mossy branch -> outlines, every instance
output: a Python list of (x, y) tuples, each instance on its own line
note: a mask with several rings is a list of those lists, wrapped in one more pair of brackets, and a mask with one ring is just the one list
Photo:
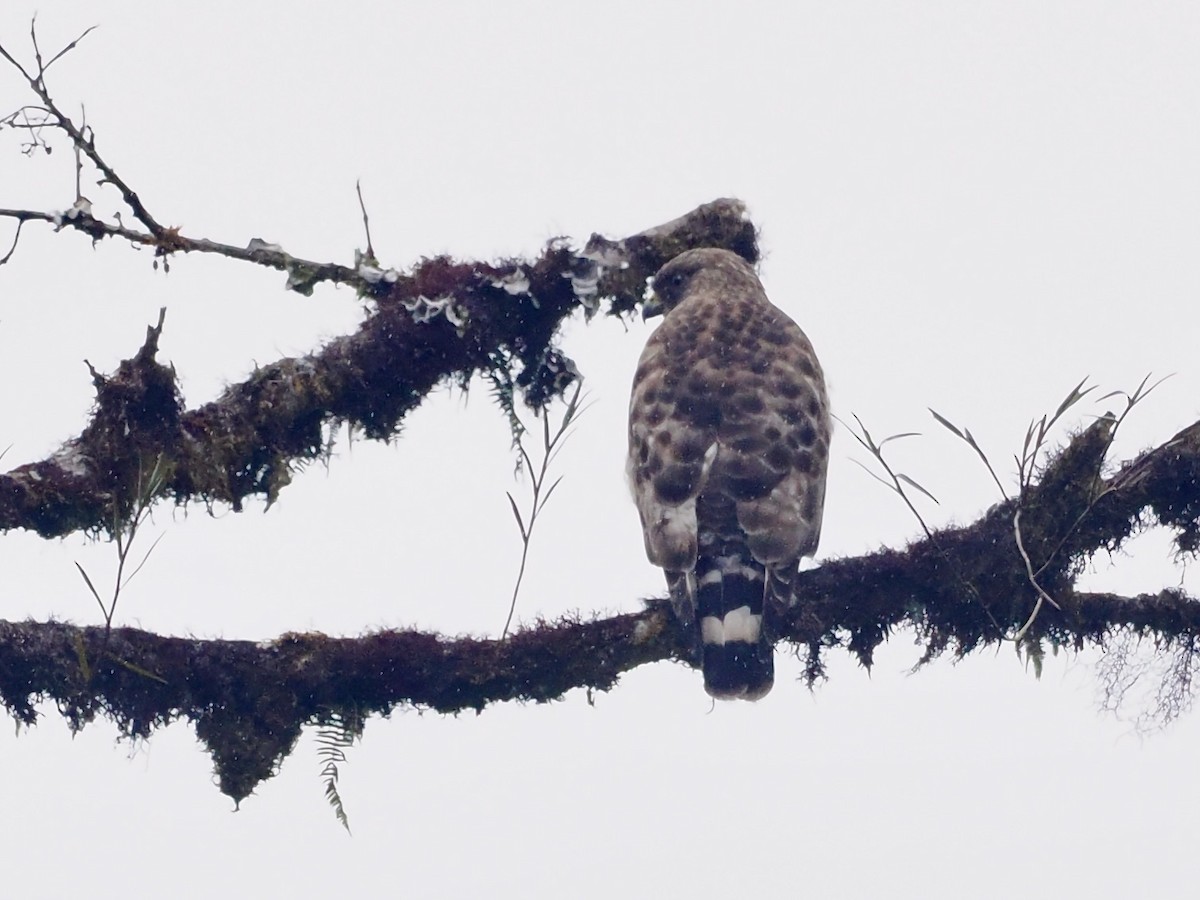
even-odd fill
[(374, 439), (393, 438), (403, 418), (440, 384), (504, 366), (506, 378), (536, 410), (563, 393), (576, 378), (574, 366), (554, 344), (561, 324), (576, 310), (594, 311), (603, 299), (612, 315), (626, 314), (640, 303), (647, 278), (682, 247), (725, 246), (756, 259), (755, 231), (738, 200), (717, 200), (665, 225), (617, 241), (594, 235), (580, 251), (554, 241), (536, 259), (489, 263), (456, 261), (447, 257), (427, 258), (393, 281), (359, 329), (305, 356), (282, 359), (262, 367), (213, 402), (187, 411), (173, 368), (156, 360), (161, 323), (150, 329), (144, 346), (111, 375), (91, 372), (98, 396), (92, 418), (85, 430), (48, 459), (23, 465), (0, 476), (0, 531), (21, 527), (50, 538), (80, 530), (101, 531), (110, 522), (113, 498), (134, 496), (144, 460), (160, 460), (165, 476), (156, 498), (230, 504), (236, 511), (251, 495), (273, 501), (290, 481), (293, 469), (326, 454), (328, 431), (344, 423)]
[[(317, 634), (288, 634), (271, 643), (170, 638), (127, 628), (80, 627), (58, 622), (0, 623), (0, 701), (20, 723), (35, 722), (34, 703), (49, 699), (75, 728), (102, 713), (130, 736), (144, 737), (168, 721), (188, 719), (213, 756), (221, 789), (238, 800), (276, 771), (306, 724), (327, 721), (331, 710), (355, 710), (361, 717), (409, 706), (445, 712), (476, 711), (500, 701), (551, 701), (574, 688), (609, 691), (622, 673), (651, 662), (688, 659), (688, 644), (663, 600), (653, 600), (642, 613), (537, 623), (499, 640), (452, 637), (400, 629), (341, 639)], [(1028, 621), (1038, 598), (1010, 534), (1014, 501), (1006, 501), (969, 526), (938, 531), (904, 548), (833, 561), (799, 575), (797, 591), (804, 599), (781, 629), (781, 639), (809, 651), (810, 677), (819, 677), (823, 651), (842, 646), (868, 667), (878, 646), (896, 629), (911, 628), (925, 645), (925, 659), (947, 651), (959, 656), (998, 642)], [(1029, 545), (1048, 545), (1074, 523), (1067, 559), (1117, 546), (1151, 521), (1175, 530), (1181, 550), (1186, 550), (1200, 525), (1200, 426), (1199, 421), (1102, 480), (1103, 496), (1083, 522), (1076, 523), (1076, 513), (1041, 496), (1044, 484), (1058, 491), (1077, 483), (1095, 486), (1099, 424), (1081, 432), (1054, 458), (1028, 490), (1022, 530)], [(1044, 607), (1030, 634), (1054, 647), (1106, 646), (1131, 634), (1149, 636), (1164, 654), (1193, 647), (1200, 630), (1200, 602), (1176, 590), (1132, 597), (1074, 591), (1070, 563), (1041, 576), (1062, 608)], [(964, 577), (976, 588), (973, 596), (961, 589)]]

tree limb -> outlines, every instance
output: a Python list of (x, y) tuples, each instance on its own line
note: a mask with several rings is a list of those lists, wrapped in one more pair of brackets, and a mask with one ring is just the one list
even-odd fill
[(319, 458), (327, 451), (326, 429), (346, 423), (376, 440), (393, 437), (401, 421), (439, 384), (450, 378), (465, 386), (474, 373), (502, 370), (535, 409), (562, 393), (578, 375), (554, 343), (563, 320), (580, 307), (590, 315), (606, 297), (610, 314), (626, 314), (640, 303), (646, 279), (667, 259), (692, 246), (723, 246), (756, 260), (755, 232), (740, 201), (718, 199), (671, 223), (615, 242), (595, 234), (580, 252), (556, 240), (535, 260), (498, 263), (460, 262), (444, 257), (423, 260), (407, 275), (396, 274), (357, 333), (337, 338), (311, 354), (268, 364), (209, 404), (185, 411), (173, 368), (156, 361), (158, 329), (151, 329), (145, 345), (110, 376), (92, 373), (98, 399), (89, 425), (48, 459), (23, 465), (0, 477), (0, 530), (23, 527), (46, 537), (106, 528), (137, 490), (137, 473), (157, 463), (167, 473), (159, 497), (230, 504), (237, 510), (251, 494), (273, 501), (290, 479), (293, 466)]
[[(164, 637), (130, 628), (79, 627), (59, 622), (0, 623), (0, 701), (19, 722), (34, 723), (36, 702), (51, 698), (72, 727), (80, 728), (101, 712), (128, 734), (142, 738), (179, 717), (191, 721), (213, 757), (222, 790), (238, 801), (277, 769), (305, 725), (345, 713), (363, 717), (405, 706), (448, 712), (479, 710), (497, 701), (550, 701), (575, 688), (608, 691), (624, 671), (662, 660), (688, 661), (690, 643), (663, 600), (652, 600), (641, 613), (537, 623), (499, 641), (392, 629), (352, 639), (292, 633), (268, 643)], [(820, 678), (822, 651), (843, 646), (869, 667), (875, 650), (897, 628), (912, 628), (926, 647), (922, 662), (948, 650), (958, 656), (1005, 639), (1004, 633), (1028, 620), (1037, 597), (1010, 535), (1013, 501), (999, 504), (970, 526), (939, 531), (905, 548), (828, 562), (798, 577), (799, 602), (780, 629), (779, 639), (808, 650), (808, 677)], [(1200, 510), (1200, 425), (1199, 421), (1104, 479), (1109, 491), (1070, 543), (1070, 552), (1041, 575), (1062, 609), (1045, 608), (1025, 638), (1058, 647), (1104, 646), (1124, 634), (1151, 636), (1161, 650), (1192, 655), (1200, 628), (1200, 603), (1178, 590), (1131, 597), (1072, 590), (1080, 560), (1099, 548), (1115, 549), (1141, 526), (1146, 512), (1184, 536), (1196, 528), (1196, 517), (1185, 520), (1180, 509)], [(1092, 484), (1105, 426), (1103, 420), (1077, 435), (1049, 464), (1025, 501), (1024, 540), (1035, 562), (1076, 521), (1072, 508), (1061, 499), (1081, 482)]]

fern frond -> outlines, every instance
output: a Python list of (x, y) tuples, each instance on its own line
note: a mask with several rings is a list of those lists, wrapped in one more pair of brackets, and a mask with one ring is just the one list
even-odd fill
[[(515, 406), (516, 385), (512, 373), (513, 360), (505, 351), (497, 350), (490, 354), (489, 359), (491, 364), (485, 373), (491, 385), (491, 393), (494, 401), (504, 414), (510, 429), (513, 449), (518, 448), (526, 429), (518, 415)], [(520, 473), (522, 466), (521, 461), (518, 457), (515, 470)]]
[(325, 780), (325, 796), (339, 822), (351, 834), (348, 817), (337, 785), (340, 775), (340, 765), (348, 761), (345, 752), (362, 734), (363, 722), (358, 713), (332, 712), (320, 725), (317, 733), (318, 757), (324, 764), (320, 774)]

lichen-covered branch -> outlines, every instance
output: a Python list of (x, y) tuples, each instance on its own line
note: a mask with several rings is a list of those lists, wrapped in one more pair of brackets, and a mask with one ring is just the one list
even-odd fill
[[(581, 307), (589, 317), (606, 302), (609, 314), (626, 315), (640, 303), (647, 278), (670, 258), (693, 246), (727, 247), (754, 263), (759, 257), (755, 231), (740, 200), (716, 200), (670, 222), (616, 241), (594, 234), (582, 251), (555, 240), (535, 259), (489, 263), (426, 258), (406, 273), (380, 266), (370, 245), (352, 266), (298, 259), (274, 244), (255, 238), (243, 247), (186, 235), (161, 223), (130, 184), (97, 150), (94, 130), (69, 118), (52, 96), (45, 79), (48, 68), (76, 47), (87, 31), (46, 60), (31, 23), (30, 36), (35, 64), (28, 68), (0, 43), (0, 57), (21, 75), (38, 101), (0, 118), (0, 127), (27, 132), (26, 152), (50, 148), (43, 131), (65, 133), (76, 156), (76, 201), (66, 212), (0, 208), (0, 216), (17, 222), (12, 248), (0, 260), (0, 266), (14, 254), (22, 226), (38, 221), (85, 233), (95, 241), (110, 237), (153, 248), (156, 262), (187, 251), (214, 253), (287, 272), (287, 287), (305, 294), (324, 281), (352, 285), (371, 308), (361, 328), (303, 357), (283, 359), (261, 368), (213, 402), (191, 411), (185, 407), (173, 369), (156, 359), (161, 320), (140, 351), (108, 377), (92, 370), (98, 400), (89, 426), (52, 456), (0, 475), (0, 531), (22, 527), (47, 537), (112, 528), (124, 522), (135, 496), (144, 503), (140, 472), (158, 472), (157, 498), (230, 504), (236, 510), (252, 494), (272, 501), (289, 481), (293, 468), (327, 453), (329, 430), (344, 423), (378, 440), (394, 436), (401, 420), (439, 384), (451, 379), (465, 386), (476, 372), (489, 375), (517, 436), (518, 421), (512, 406), (517, 391), (535, 411), (563, 392), (580, 374), (554, 343), (564, 319)], [(78, 186), (84, 159), (114, 188), (143, 230), (98, 219)]]
[(156, 360), (159, 327), (152, 328), (143, 348), (108, 377), (93, 371), (98, 400), (86, 429), (48, 459), (24, 465), (0, 476), (0, 530), (22, 527), (47, 537), (109, 527), (138, 492), (138, 473), (155, 466), (165, 475), (159, 495), (180, 502), (228, 503), (236, 509), (252, 494), (273, 500), (290, 479), (292, 468), (326, 453), (327, 429), (345, 422), (374, 439), (393, 437), (400, 423), (436, 386), (451, 378), (464, 385), (475, 372), (499, 372), (537, 409), (560, 394), (578, 375), (554, 342), (562, 322), (574, 311), (596, 312), (603, 300), (613, 315), (630, 311), (640, 302), (647, 277), (682, 248), (720, 245), (757, 259), (755, 232), (739, 200), (719, 200), (700, 207), (672, 223), (616, 241), (595, 235), (581, 251), (555, 241), (537, 259), (489, 263), (456, 261), (446, 257), (423, 260), (408, 273), (387, 278), (361, 328), (303, 357), (282, 359), (261, 368), (213, 402), (187, 411), (172, 368)]
[[(689, 659), (689, 643), (664, 601), (651, 601), (641, 613), (538, 623), (499, 641), (398, 630), (372, 633), (356, 638), (332, 638), (318, 634), (289, 634), (268, 643), (163, 637), (129, 628), (78, 627), (58, 622), (0, 623), (0, 701), (20, 722), (35, 722), (34, 703), (49, 698), (74, 727), (81, 727), (99, 713), (113, 720), (128, 735), (142, 737), (176, 718), (189, 719), (213, 756), (222, 791), (239, 800), (276, 770), (306, 724), (413, 707), (447, 712), (478, 711), (497, 701), (552, 701), (573, 688), (608, 691), (623, 672), (650, 662)], [(1034, 618), (1023, 640), (1028, 646), (1101, 647), (1127, 635), (1148, 636), (1162, 652), (1192, 657), (1200, 629), (1200, 602), (1177, 590), (1133, 597), (1073, 591), (1080, 562), (1098, 549), (1115, 548), (1151, 518), (1176, 530), (1183, 545), (1198, 523), (1182, 511), (1200, 509), (1200, 480), (1193, 476), (1200, 459), (1200, 421), (1113, 473), (1097, 480), (1110, 419), (1103, 419), (1076, 436), (1048, 465), (1023, 501), (1025, 546), (1041, 571), (1041, 583), (1057, 602)], [(939, 531), (905, 548), (828, 562), (798, 578), (799, 602), (778, 637), (808, 651), (808, 676), (820, 677), (823, 652), (844, 646), (866, 666), (893, 630), (911, 628), (925, 644), (925, 660), (946, 651), (959, 655), (1006, 640), (1038, 601), (1012, 537), (1013, 500), (996, 506), (970, 526)], [(1081, 523), (1075, 511), (1098, 491), (1103, 496)]]

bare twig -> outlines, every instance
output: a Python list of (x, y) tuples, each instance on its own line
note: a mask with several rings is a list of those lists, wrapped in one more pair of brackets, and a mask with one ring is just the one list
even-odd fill
[(356, 192), (361, 210), (364, 230), (366, 238), (366, 247), (365, 256), (372, 264), (376, 264), (377, 258), (373, 247), (369, 224), (369, 219), (362, 193), (360, 180), (356, 180)]
[[(47, 67), (77, 45), (90, 28), (45, 63), (36, 39), (36, 28), (30, 25), (38, 69), (32, 74), (1, 44), (0, 55), (20, 73), (43, 104), (37, 107), (28, 106), (0, 121), (0, 125), (28, 129), (32, 139), (23, 149), (27, 154), (39, 146), (51, 150), (40, 134), (46, 126), (63, 130), (77, 150), (94, 164), (101, 174), (100, 184), (113, 184), (145, 231), (125, 227), (118, 216), (115, 224), (96, 219), (78, 196), (76, 204), (64, 213), (17, 209), (0, 209), (0, 218), (50, 222), (57, 229), (68, 227), (87, 233), (95, 241), (107, 237), (118, 237), (136, 245), (154, 247), (155, 262), (178, 252), (213, 253), (285, 271), (288, 275), (287, 288), (309, 296), (316, 284), (327, 281), (353, 286), (360, 296), (382, 296), (389, 292), (398, 275), (392, 268), (384, 271), (357, 258), (353, 267), (296, 258), (277, 245), (255, 238), (244, 247), (209, 240), (184, 237), (178, 227), (164, 227), (154, 218), (129, 184), (97, 152), (93, 128), (78, 126), (58, 108), (43, 80)], [(693, 229), (704, 231), (723, 230), (720, 235), (707, 234), (704, 245), (728, 246), (752, 261), (758, 257), (757, 245), (740, 201), (722, 199), (673, 221), (615, 242), (594, 234), (577, 258), (576, 270), (571, 273), (572, 285), (582, 299), (593, 297), (598, 278), (607, 271), (611, 282), (622, 282), (610, 273), (615, 266), (625, 270), (636, 258), (659, 265), (665, 260), (656, 250)], [(622, 314), (636, 304), (624, 283), (618, 284), (622, 304), (613, 311)], [(368, 255), (374, 255), (365, 207), (359, 190), (360, 203), (368, 233)], [(686, 239), (670, 247), (691, 246), (695, 242)], [(31, 119), (30, 110), (44, 116), (44, 122)], [(696, 217), (702, 211), (708, 218)], [(634, 278), (632, 270), (625, 277)]]
[(1013, 518), (1013, 530), (1015, 543), (1024, 563), (1026, 574), (1030, 583), (1036, 590), (1038, 597), (1033, 610), (1026, 621), (1013, 636), (1012, 640), (1018, 644), (1032, 626), (1041, 610), (1043, 602), (1047, 602), (1056, 609), (1061, 610), (1061, 606), (1050, 596), (1038, 582), (1032, 567), (1032, 563), (1024, 546), (1020, 525), (1021, 510), (1018, 505)]
[(171, 229), (161, 238), (120, 225), (101, 221), (87, 211), (75, 209), (60, 213), (0, 208), (0, 218), (11, 218), (19, 221), (44, 221), (58, 228), (73, 228), (97, 240), (109, 237), (120, 238), (136, 245), (153, 247), (160, 256), (176, 252), (209, 253), (253, 263), (288, 273), (288, 288), (309, 296), (316, 284), (326, 281), (353, 286), (369, 294), (379, 282), (349, 267), (334, 263), (313, 261), (294, 257), (275, 246), (254, 238), (245, 248), (210, 240), (187, 238)]
[(24, 222), (24, 220), (18, 219), (17, 224), (12, 243), (9, 250), (0, 260), (0, 266), (6, 264), (11, 258), (17, 247)]
[(39, 62), (40, 74), (43, 75), (57, 60), (61, 58), (67, 53), (76, 48), (79, 42), (99, 26), (94, 25), (89, 27), (76, 38), (69, 43), (58, 52), (44, 66)]
[[(73, 145), (75, 164), (75, 195), (76, 203), (83, 199), (82, 186), (82, 172), (83, 166), (81, 150), (78, 144)], [(79, 109), (81, 109), (82, 129), (86, 131), (86, 109), (82, 103)]]
[(31, 23), (30, 33), (37, 63), (37, 72), (31, 74), (0, 44), (0, 54), (22, 74), (31, 88), (41, 101), (51, 118), (48, 124), (61, 130), (67, 134), (75, 148), (86, 156), (102, 175), (101, 183), (109, 183), (118, 189), (124, 202), (152, 236), (161, 242), (167, 237), (168, 229), (157, 222), (135, 192), (100, 155), (96, 150), (94, 139), (86, 136), (83, 129), (61, 111), (51, 96), (45, 82), (45, 75), (48, 67), (76, 47), (81, 40), (96, 27), (90, 27), (54, 55), (48, 63), (43, 63), (41, 52), (37, 42), (36, 17)]
[(49, 113), (43, 106), (25, 105), (0, 119), (0, 130), (6, 127), (29, 132), (29, 140), (22, 143), (20, 148), (23, 155), (30, 156), (36, 149), (41, 149), (48, 155), (52, 152), (51, 147), (42, 136), (42, 130), (52, 126)]
[[(71, 141), (75, 157), (75, 205), (65, 213), (15, 209), (0, 209), (0, 218), (15, 218), (18, 222), (45, 221), (59, 229), (69, 227), (89, 235), (93, 240), (114, 237), (154, 249), (156, 261), (178, 252), (213, 253), (285, 271), (289, 275), (287, 287), (305, 295), (311, 294), (314, 285), (322, 281), (353, 285), (362, 293), (371, 294), (380, 279), (354, 268), (292, 257), (276, 245), (256, 239), (241, 247), (209, 240), (185, 238), (177, 228), (163, 226), (151, 213), (134, 190), (98, 152), (93, 131), (86, 123), (86, 110), (82, 107), (82, 120), (78, 125), (60, 109), (47, 88), (44, 77), (48, 68), (76, 46), (92, 29), (88, 29), (45, 62), (37, 38), (35, 20), (30, 31), (37, 68), (32, 72), (22, 65), (8, 49), (0, 44), (0, 55), (20, 73), (41, 102), (41, 106), (25, 106), (1, 120), (0, 125), (28, 130), (32, 139), (21, 148), (27, 154), (40, 146), (51, 151), (40, 132), (47, 127), (62, 130)], [(82, 161), (85, 156), (101, 174), (99, 184), (112, 184), (145, 231), (125, 227), (119, 220), (114, 224), (94, 218), (82, 194)], [(31, 111), (44, 117), (37, 120), (30, 117)]]

